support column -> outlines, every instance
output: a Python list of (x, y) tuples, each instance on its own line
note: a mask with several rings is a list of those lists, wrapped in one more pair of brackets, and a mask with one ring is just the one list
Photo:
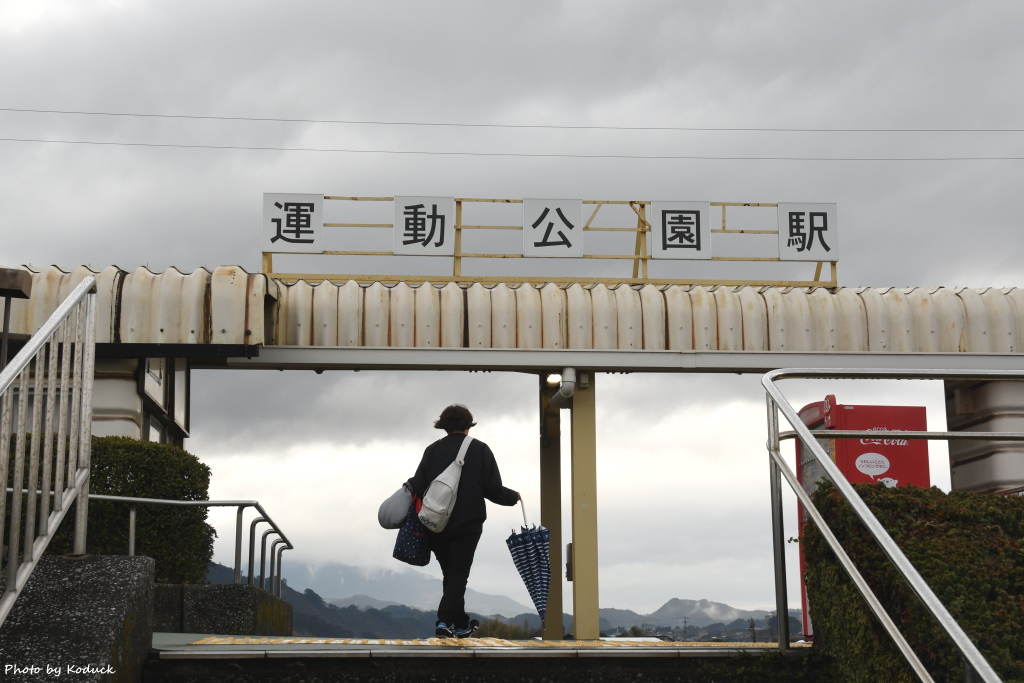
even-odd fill
[(572, 548), (574, 615), (574, 638), (579, 639), (598, 639), (600, 635), (599, 622), (598, 553), (597, 514), (595, 385), (593, 372), (578, 372), (578, 379), (573, 398), (571, 436), (572, 442), (571, 466), (572, 488)]
[(541, 524), (550, 531), (550, 564), (552, 572), (547, 603), (547, 613), (542, 628), (542, 639), (547, 640), (561, 640), (564, 632), (563, 617), (563, 547), (561, 497), (560, 411), (550, 405), (550, 397), (554, 389), (547, 384), (545, 373), (540, 378), (540, 476)]

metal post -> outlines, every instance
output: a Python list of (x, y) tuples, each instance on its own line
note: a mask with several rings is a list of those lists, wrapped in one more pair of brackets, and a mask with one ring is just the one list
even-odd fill
[(252, 521), (250, 527), (248, 561), (248, 572), (247, 585), (253, 585), (254, 581), (254, 567), (255, 545), (255, 530), (257, 525), (262, 522), (266, 521), (265, 517), (260, 516)]
[(128, 556), (135, 556), (136, 522), (136, 506), (132, 505), (129, 509), (129, 543)]
[(267, 536), (276, 531), (272, 528), (267, 530), (263, 534), (261, 544), (260, 569), (260, 588), (265, 589), (266, 580), (266, 576), (265, 572), (266, 564)]
[(4, 299), (4, 310), (2, 336), (0, 340), (0, 372), (6, 367), (8, 359), (8, 346), (12, 298), (29, 299), (31, 295), (33, 280), (32, 276), (27, 270), (8, 268), (0, 268), (0, 294)]
[[(34, 376), (31, 427), (32, 436), (29, 446), (29, 460), (26, 472), (26, 487), (28, 491), (24, 521), (24, 544), (23, 557), (25, 561), (34, 561), (36, 557), (34, 550), (36, 535), (36, 518), (39, 505), (39, 496), (35, 493), (39, 490), (40, 442), (47, 440), (41, 434), (43, 400), (42, 389), (44, 350), (42, 348), (31, 364)], [(45, 535), (45, 525), (42, 530)]]
[(281, 583), (283, 570), (282, 569), (281, 561), (283, 552), (288, 548), (287, 544), (283, 539), (280, 543), (284, 544), (277, 550), (277, 571), (276, 578), (273, 585), (271, 586), (272, 590), (272, 594), (279, 598), (281, 597)]
[(779, 649), (785, 650), (789, 648), (789, 626), (787, 584), (785, 554), (784, 515), (782, 504), (782, 488), (781, 473), (770, 453), (779, 450), (779, 427), (777, 410), (771, 396), (767, 396), (768, 428), (769, 435), (768, 441), (770, 472), (770, 486), (775, 574), (776, 605)]
[(594, 373), (580, 371), (573, 399), (571, 432), (572, 444), (571, 462), (573, 575), (574, 617), (574, 638), (596, 640), (600, 637), (599, 612), (597, 505), (596, 456), (596, 430)]
[(273, 594), (281, 598), (281, 579), (284, 572), (281, 565), (281, 556), (285, 554), (285, 551), (289, 549), (289, 545), (284, 545), (278, 552), (278, 586), (276, 586), (276, 592)]
[(241, 581), (241, 550), (243, 534), (243, 514), (246, 506), (242, 505), (237, 507), (236, 522), (235, 555), (233, 583), (238, 585)]
[(79, 451), (78, 468), (86, 473), (81, 487), (76, 505), (74, 555), (86, 554), (87, 530), (91, 463), (92, 413), (92, 390), (94, 377), (95, 355), (95, 294), (89, 294), (82, 300), (80, 308), (80, 319), (84, 312), (84, 342), (75, 349), (82, 356), (81, 399)]
[(270, 551), (270, 562), (267, 585), (266, 587), (269, 593), (273, 594), (274, 586), (276, 579), (276, 572), (277, 548), (279, 544), (285, 543), (284, 539), (278, 538), (271, 544)]
[(540, 493), (541, 524), (550, 531), (550, 546), (549, 557), (552, 570), (547, 602), (547, 614), (542, 625), (542, 639), (547, 640), (562, 640), (564, 633), (563, 614), (562, 529), (561, 492), (560, 409), (551, 406), (550, 399), (552, 388), (548, 386), (546, 374), (541, 374), (540, 379)]
[(0, 370), (6, 367), (8, 359), (8, 346), (11, 306), (11, 296), (5, 296), (4, 299), (5, 304), (3, 320), (2, 340), (0, 340)]
[(965, 657), (961, 657), (963, 669), (963, 677), (964, 683), (975, 683), (979, 680), (971, 664)]
[(21, 492), (24, 486), (24, 453), (26, 445), (26, 418), (28, 410), (28, 386), (29, 374), (27, 365), (19, 376), (19, 391), (16, 445), (9, 529), (7, 572), (7, 591), (16, 595), (18, 591), (17, 580), (17, 570), (20, 565), (21, 528), (23, 499)]

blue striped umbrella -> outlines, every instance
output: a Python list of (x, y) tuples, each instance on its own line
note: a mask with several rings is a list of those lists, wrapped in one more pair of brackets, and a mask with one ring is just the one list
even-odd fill
[(525, 506), (523, 506), (524, 525), (519, 533), (513, 532), (506, 541), (514, 563), (524, 582), (541, 619), (546, 618), (546, 606), (551, 575), (549, 550), (550, 546), (550, 532), (544, 526), (528, 528), (526, 524)]

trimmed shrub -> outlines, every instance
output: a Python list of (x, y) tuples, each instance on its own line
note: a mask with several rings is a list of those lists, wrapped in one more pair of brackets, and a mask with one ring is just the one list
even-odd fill
[[(1024, 497), (957, 492), (948, 495), (936, 488), (890, 488), (880, 485), (859, 484), (854, 487), (950, 613), (1004, 681), (1024, 681)], [(893, 642), (868, 607), (812, 522), (807, 523), (800, 534), (806, 559), (806, 579), (816, 646), (833, 661), (837, 679), (850, 682), (887, 680), (892, 683), (918, 680)], [(960, 655), (952, 642), (899, 575), (831, 482), (823, 482), (813, 496), (825, 519), (895, 623), (936, 681), (964, 681)]]
[[(208, 500), (210, 469), (193, 455), (174, 446), (122, 437), (93, 437), (90, 493), (121, 496), (175, 500)], [(139, 504), (137, 508), (135, 554), (153, 557), (156, 562), (156, 581), (163, 583), (205, 583), (207, 567), (213, 555), (214, 528), (207, 523), (207, 508)], [(129, 507), (127, 503), (91, 500), (89, 506), (87, 553), (127, 555), (129, 530)], [(49, 547), (49, 553), (70, 554), (73, 545), (74, 511), (72, 507)]]

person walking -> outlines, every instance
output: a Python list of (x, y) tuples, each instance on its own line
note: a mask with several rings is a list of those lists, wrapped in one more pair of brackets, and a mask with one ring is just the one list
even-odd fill
[[(473, 635), (480, 626), (477, 620), (471, 620), (465, 609), (465, 592), (476, 548), (481, 536), (486, 515), (485, 499), (502, 506), (514, 506), (520, 499), (519, 493), (503, 486), (496, 460), (490, 448), (481, 441), (474, 439), (467, 449), (455, 504), (446, 527), (439, 533), (429, 533), (429, 545), (441, 568), (443, 576), (443, 593), (437, 611), (435, 636), (464, 638)], [(456, 404), (445, 408), (434, 425), (448, 434), (426, 448), (414, 476), (408, 481), (414, 494), (422, 497), (430, 483), (455, 460), (463, 442), (468, 436), (469, 429), (476, 426), (471, 413), (465, 406)]]

